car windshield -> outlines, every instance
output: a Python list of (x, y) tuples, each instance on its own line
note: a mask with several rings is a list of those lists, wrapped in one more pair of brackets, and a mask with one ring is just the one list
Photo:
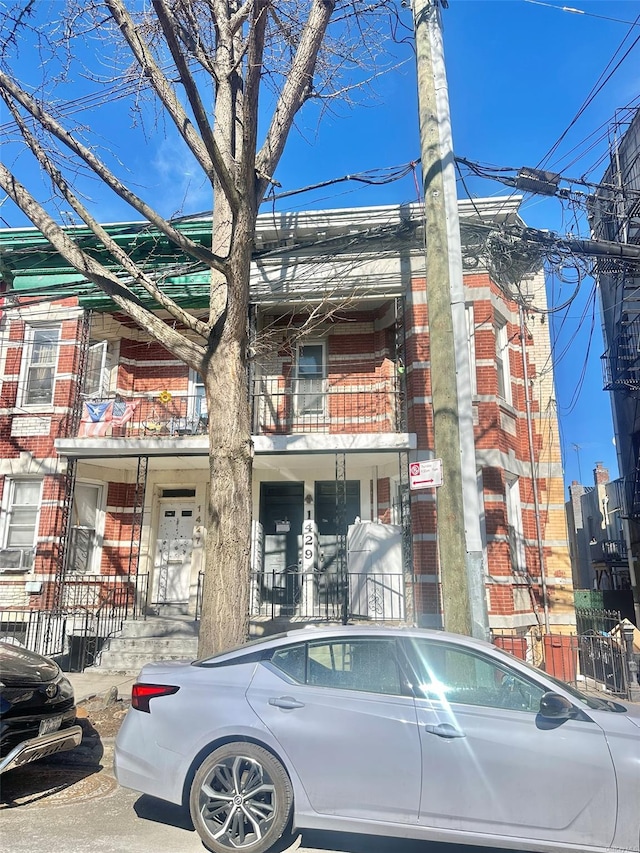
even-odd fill
[[(568, 693), (579, 702), (583, 705), (594, 710), (602, 710), (620, 713), (627, 711), (627, 707), (616, 701), (602, 697), (586, 694), (569, 684), (545, 672), (544, 677)], [(495, 647), (499, 653), (512, 660), (517, 660), (519, 664), (524, 666), (538, 676), (542, 673), (537, 668), (527, 662), (517, 658), (505, 650)]]

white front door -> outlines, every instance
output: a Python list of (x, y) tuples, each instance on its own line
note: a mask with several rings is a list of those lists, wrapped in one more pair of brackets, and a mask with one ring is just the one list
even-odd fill
[(156, 604), (169, 604), (188, 603), (189, 599), (195, 506), (193, 502), (182, 502), (178, 503), (161, 503), (154, 567), (153, 594), (152, 602)]

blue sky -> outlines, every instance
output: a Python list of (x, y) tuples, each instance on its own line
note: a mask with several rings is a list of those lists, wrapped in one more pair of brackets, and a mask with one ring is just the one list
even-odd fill
[[(629, 32), (615, 63), (640, 35), (640, 26), (630, 26), (640, 14), (638, 0), (566, 3), (589, 14), (562, 12), (561, 4), (506, 0), (452, 0), (443, 12), (444, 40), (455, 152), (466, 159), (501, 166), (537, 166), (568, 127)], [(566, 484), (575, 479), (590, 485), (596, 461), (602, 461), (614, 478), (618, 473), (608, 392), (603, 392), (600, 359), (604, 348), (598, 312), (594, 311), (593, 280), (584, 279), (578, 296), (568, 309), (550, 318), (556, 359), (556, 392), (561, 430)], [(324, 123), (316, 136), (312, 127), (306, 129), (312, 145), (293, 139), (278, 175), (287, 187), (292, 180), (289, 170), (304, 161), (306, 182), (409, 161), (419, 156), (414, 69), (411, 62), (378, 83), (379, 105), (365, 106)], [(640, 96), (640, 43), (631, 51), (566, 136), (547, 166), (568, 176), (598, 182), (605, 168), (606, 130), (617, 110)], [(416, 200), (414, 181), (409, 177), (396, 185), (350, 191), (344, 186), (299, 197), (295, 206), (330, 206)], [(529, 226), (587, 235), (585, 219), (576, 223), (556, 199), (525, 196), (520, 212)], [(468, 191), (477, 197), (508, 194), (508, 188), (487, 179), (465, 180)], [(574, 283), (548, 280), (549, 301), (558, 306), (573, 293)], [(459, 195), (467, 194), (459, 184)]]
[[(640, 0), (574, 0), (569, 4), (589, 14), (562, 12), (561, 4), (536, 0), (452, 0), (443, 12), (445, 49), (456, 155), (473, 161), (511, 167), (537, 166), (568, 126), (627, 35), (625, 50), (640, 36), (640, 26), (630, 26), (640, 14)], [(336, 103), (320, 123), (313, 109), (301, 115), (276, 176), (286, 191), (342, 176), (407, 163), (419, 157), (415, 64), (411, 44), (397, 46), (398, 67), (374, 80), (369, 90), (356, 93), (353, 105)], [(608, 395), (602, 389), (600, 358), (604, 347), (598, 317), (593, 318), (592, 281), (586, 278), (576, 299), (566, 311), (553, 317), (550, 328), (556, 337), (556, 388), (565, 465), (565, 481), (591, 482), (594, 463), (601, 460), (615, 477), (617, 469)], [(132, 121), (121, 100), (108, 104), (105, 117), (91, 113), (91, 126), (101, 133), (105, 149), (115, 147), (115, 155), (127, 164), (131, 181), (166, 213), (203, 211), (210, 207), (209, 190), (182, 154), (174, 136), (161, 123), (141, 142), (133, 143), (129, 130)], [(548, 166), (567, 175), (597, 181), (605, 169), (606, 129), (618, 110), (640, 96), (640, 45), (639, 41), (565, 137)], [(411, 177), (379, 187), (344, 184), (295, 196), (280, 204), (281, 209), (358, 206), (417, 200), (416, 181)], [(520, 212), (528, 225), (564, 232), (586, 233), (586, 222), (574, 220), (555, 198), (526, 197)], [(89, 181), (84, 188), (103, 222), (131, 218), (131, 214)], [(467, 180), (468, 192), (477, 197), (508, 194), (508, 188), (487, 179)], [(67, 86), (59, 86), (56, 94), (63, 100), (97, 89), (95, 84), (70, 75)], [(574, 289), (574, 284), (549, 281), (549, 293), (553, 304), (561, 304)], [(9, 204), (0, 208), (5, 224), (18, 227), (26, 222)], [(21, 156), (18, 168), (37, 180), (37, 175)], [(23, 69), (33, 68), (33, 54), (24, 50)], [(583, 141), (592, 135), (593, 147), (584, 155)], [(47, 0), (40, 0), (38, 12), (46, 15)]]

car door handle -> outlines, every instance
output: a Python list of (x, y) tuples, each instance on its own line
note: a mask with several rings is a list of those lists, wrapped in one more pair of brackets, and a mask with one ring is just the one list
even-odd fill
[(466, 737), (463, 731), (448, 723), (443, 723), (435, 725), (425, 725), (425, 730), (429, 733), (448, 739)]
[(290, 696), (281, 696), (283, 697), (271, 698), (268, 700), (269, 704), (273, 706), (285, 709), (295, 709), (304, 707), (304, 703), (302, 703)]

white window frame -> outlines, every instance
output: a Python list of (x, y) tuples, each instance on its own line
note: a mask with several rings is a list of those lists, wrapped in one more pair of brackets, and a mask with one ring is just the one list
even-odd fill
[(507, 474), (505, 478), (505, 493), (506, 511), (512, 568), (515, 573), (527, 573), (525, 540), (520, 491), (520, 477)]
[(189, 369), (189, 417), (195, 420), (201, 419), (206, 419), (208, 415), (207, 410), (207, 403), (204, 382), (197, 370)]
[[(51, 408), (54, 403), (58, 358), (60, 350), (61, 328), (59, 324), (27, 324), (25, 331), (25, 344), (21, 366), (19, 385), (19, 405), (26, 408), (38, 410)], [(52, 370), (50, 399), (46, 402), (42, 401), (29, 402), (29, 381), (31, 370), (48, 368)], [(37, 332), (50, 331), (56, 332), (55, 352), (51, 363), (36, 365), (32, 363)]]
[[(3, 521), (0, 542), (2, 546), (2, 553), (0, 557), (0, 573), (7, 572), (21, 572), (25, 573), (32, 572), (38, 537), (42, 496), (43, 480), (29, 477), (16, 477), (14, 478), (6, 478), (2, 506)], [(32, 541), (31, 545), (17, 546), (17, 547), (9, 545), (10, 534), (13, 527), (12, 518), (16, 508), (14, 499), (16, 488), (20, 483), (38, 483), (40, 492), (35, 512)], [(20, 552), (19, 565), (11, 566), (3, 565), (5, 552)], [(19, 506), (30, 507), (31, 503)]]
[(498, 396), (511, 406), (512, 403), (511, 376), (510, 368), (509, 345), (507, 322), (505, 318), (496, 315), (494, 323), (495, 345), (495, 355), (497, 376), (498, 392)]
[[(89, 399), (94, 398), (98, 399), (107, 396), (109, 388), (109, 378), (107, 366), (108, 350), (108, 342), (106, 341), (90, 342), (85, 373), (83, 392), (83, 396)], [(99, 354), (99, 366), (96, 372), (97, 380), (93, 387), (89, 387), (89, 368), (91, 357), (94, 352)]]
[(73, 545), (74, 535), (73, 531), (77, 529), (87, 529), (80, 525), (74, 525), (74, 516), (76, 496), (74, 491), (74, 500), (71, 510), (71, 522), (69, 530), (69, 552), (66, 559), (66, 571), (75, 577), (85, 575), (100, 574), (100, 567), (102, 551), (105, 519), (105, 509), (104, 505), (105, 495), (105, 487), (103, 483), (95, 481), (79, 480), (76, 485), (93, 488), (97, 491), (95, 523), (93, 529), (94, 538), (91, 547), (91, 554), (85, 571), (75, 571), (71, 563), (71, 549)]
[[(294, 372), (295, 381), (294, 406), (295, 415), (297, 418), (322, 419), (326, 418), (326, 396), (328, 371), (327, 360), (327, 341), (323, 339), (310, 339), (299, 342), (296, 346)], [(322, 376), (310, 378), (300, 377), (300, 356), (303, 348), (313, 346), (322, 348)], [(308, 404), (315, 397), (319, 397), (319, 404), (315, 406)]]

